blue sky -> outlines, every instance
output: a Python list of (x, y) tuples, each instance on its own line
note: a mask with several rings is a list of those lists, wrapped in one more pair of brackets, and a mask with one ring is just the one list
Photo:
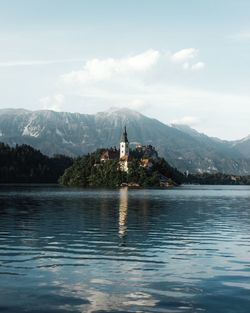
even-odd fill
[(0, 0), (0, 108), (52, 109), (71, 112), (92, 113), (114, 107), (128, 107), (139, 111), (149, 116), (157, 118), (166, 123), (185, 123), (209, 135), (227, 139), (238, 139), (250, 134), (250, 2), (238, 0), (201, 1), (183, 0), (135, 0), (131, 1), (111, 0), (72, 1), (68, 0)]

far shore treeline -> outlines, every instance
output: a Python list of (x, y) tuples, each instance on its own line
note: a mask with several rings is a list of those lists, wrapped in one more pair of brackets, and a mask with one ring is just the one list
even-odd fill
[(132, 151), (128, 174), (119, 169), (119, 160), (109, 160), (103, 163), (100, 162), (100, 154), (103, 150), (100, 149), (90, 154), (73, 159), (67, 156), (61, 155), (55, 155), (52, 157), (45, 156), (39, 151), (27, 145), (18, 145), (12, 147), (0, 142), (0, 183), (60, 183), (67, 186), (96, 187), (117, 187), (125, 185), (141, 187), (150, 187), (173, 186), (184, 184), (220, 184), (237, 185), (250, 184), (250, 176), (237, 176), (218, 173), (210, 174), (209, 173), (185, 175), (169, 165), (162, 157), (152, 161), (152, 167), (147, 169), (140, 166), (138, 157)]
[(56, 155), (53, 157), (49, 157), (44, 155), (39, 151), (35, 149), (28, 145), (16, 145), (15, 147), (11, 147), (3, 143), (0, 143), (0, 183), (57, 183), (59, 178), (64, 172), (66, 168), (70, 167), (73, 163), (73, 159), (69, 157), (61, 155)]

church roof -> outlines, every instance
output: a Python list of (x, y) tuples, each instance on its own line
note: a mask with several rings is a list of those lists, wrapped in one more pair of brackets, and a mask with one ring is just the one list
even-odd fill
[(117, 149), (116, 151), (116, 147), (115, 149), (113, 148), (109, 148), (111, 149), (108, 149), (104, 151), (103, 152), (101, 155), (100, 159), (103, 160), (113, 160), (118, 158), (119, 157), (119, 153)]
[(124, 128), (124, 131), (121, 137), (121, 142), (125, 142), (128, 143), (127, 133), (126, 129), (126, 125)]
[(122, 157), (121, 156), (120, 161), (128, 161), (129, 160), (129, 156), (127, 155), (126, 155)]

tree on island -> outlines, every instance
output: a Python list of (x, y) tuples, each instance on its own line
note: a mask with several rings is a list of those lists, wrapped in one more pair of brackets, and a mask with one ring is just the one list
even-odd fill
[(113, 160), (108, 160), (104, 162), (100, 162), (101, 150), (97, 150), (97, 151), (77, 159), (71, 167), (67, 169), (59, 181), (61, 184), (69, 186), (96, 187), (118, 187), (125, 184), (133, 186), (150, 187), (159, 187), (165, 185), (180, 185), (184, 180), (184, 175), (177, 170), (171, 167), (164, 159), (160, 158), (150, 160), (152, 164), (151, 168), (146, 168), (141, 165), (141, 160), (132, 150), (130, 154), (131, 158), (128, 164), (128, 172), (122, 171), (119, 163), (119, 159)]

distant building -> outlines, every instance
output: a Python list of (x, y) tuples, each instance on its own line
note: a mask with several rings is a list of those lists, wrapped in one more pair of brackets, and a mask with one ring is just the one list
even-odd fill
[(146, 158), (140, 160), (140, 166), (144, 168), (150, 168), (154, 165), (153, 164), (150, 160), (151, 159), (144, 159)]
[(105, 161), (118, 159), (119, 155), (119, 151), (118, 151), (115, 146), (114, 148), (111, 148), (106, 150), (102, 152), (100, 159), (101, 162), (105, 162)]
[(140, 154), (142, 159), (156, 159), (158, 158), (158, 154), (154, 147), (151, 145), (143, 145), (139, 144), (137, 145), (136, 146), (136, 151)]

